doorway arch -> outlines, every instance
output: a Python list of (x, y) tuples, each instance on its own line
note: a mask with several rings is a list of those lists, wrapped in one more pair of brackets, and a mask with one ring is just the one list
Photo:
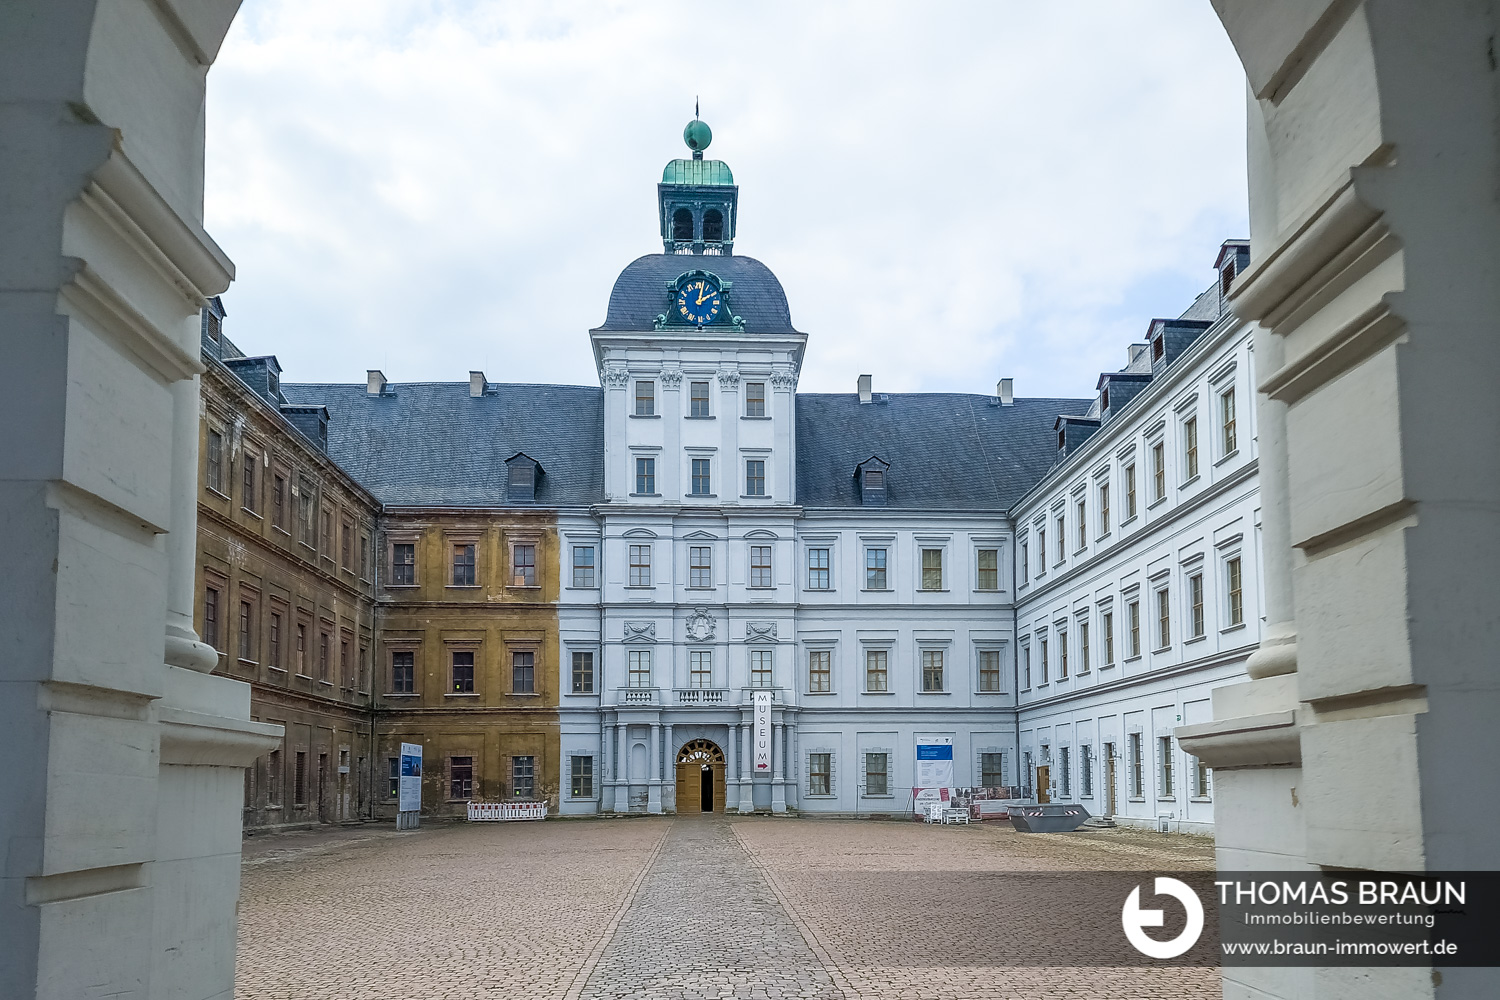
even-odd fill
[(705, 739), (694, 739), (684, 744), (679, 750), (676, 761), (676, 810), (679, 814), (716, 813), (722, 814), (725, 810), (725, 757), (722, 749), (715, 742)]

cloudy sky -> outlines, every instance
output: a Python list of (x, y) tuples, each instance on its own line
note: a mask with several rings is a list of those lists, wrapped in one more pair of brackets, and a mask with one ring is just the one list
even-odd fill
[(810, 335), (801, 389), (852, 392), (857, 373), (873, 373), (877, 391), (992, 391), (997, 377), (1015, 376), (1018, 395), (1088, 395), (1098, 371), (1118, 368), (1152, 316), (1178, 314), (1210, 280), (1218, 242), (1246, 234), (1243, 76), (1207, 0), (1035, 3), (1007, 2), (530, 2), (526, 0), (246, 0), (209, 80), (207, 227), (238, 265), (226, 330), (248, 353), (276, 353), (292, 381), (363, 381), (365, 368), (382, 368), (392, 381), (462, 380), (479, 367), (493, 380), (597, 384), (586, 331), (601, 323), (614, 277), (635, 256), (660, 251), (654, 187), (667, 160), (687, 154), (680, 135), (698, 97), (715, 136), (708, 155), (728, 161), (741, 188), (737, 251), (764, 260), (785, 284), (795, 324)]

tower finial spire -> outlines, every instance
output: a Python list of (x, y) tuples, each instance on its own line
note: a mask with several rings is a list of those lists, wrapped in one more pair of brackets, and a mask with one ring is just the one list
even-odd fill
[(695, 95), (695, 120), (700, 119), (699, 100)]

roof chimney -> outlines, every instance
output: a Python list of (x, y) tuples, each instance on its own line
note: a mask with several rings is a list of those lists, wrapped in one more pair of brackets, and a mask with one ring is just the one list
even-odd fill
[(484, 395), (487, 384), (487, 380), (483, 371), (471, 370), (469, 373), (469, 393), (470, 397), (480, 397)]
[(1003, 378), (998, 381), (997, 386), (997, 395), (1000, 401), (1000, 405), (1009, 407), (1013, 405), (1014, 401), (1013, 388), (1013, 378)]
[(367, 394), (376, 395), (383, 394), (388, 381), (380, 370), (367, 370)]
[(857, 385), (860, 404), (866, 404), (871, 403), (873, 398), (872, 393), (872, 375), (868, 374), (863, 374), (858, 377)]

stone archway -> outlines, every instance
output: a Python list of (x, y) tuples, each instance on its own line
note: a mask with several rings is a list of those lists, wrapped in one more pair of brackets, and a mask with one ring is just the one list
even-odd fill
[(725, 756), (721, 747), (708, 739), (695, 739), (683, 744), (676, 757), (676, 811), (680, 814), (711, 813), (721, 814), (725, 812)]

